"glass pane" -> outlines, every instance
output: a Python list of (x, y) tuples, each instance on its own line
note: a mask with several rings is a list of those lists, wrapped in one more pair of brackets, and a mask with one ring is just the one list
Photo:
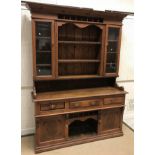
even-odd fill
[(108, 43), (107, 52), (112, 52), (110, 53), (117, 52), (117, 47), (118, 43), (116, 42), (111, 42), (109, 41)]
[(37, 68), (37, 75), (50, 75), (51, 73), (51, 67), (49, 66), (40, 66), (38, 67)]
[(118, 57), (117, 53), (118, 43), (119, 32), (119, 28), (115, 28), (111, 27), (110, 29), (109, 27), (108, 34), (108, 40), (107, 53), (107, 57), (106, 68), (106, 72), (109, 73), (115, 73), (117, 70), (117, 55)]
[(48, 22), (36, 22), (36, 47), (37, 51), (43, 50), (47, 51), (51, 51), (51, 24)]
[(108, 40), (118, 40), (119, 32), (119, 28), (109, 28), (108, 35)]
[(109, 40), (107, 50), (107, 63), (117, 63), (117, 42), (110, 42)]
[(109, 73), (115, 73), (116, 71), (116, 64), (114, 63), (107, 63), (106, 66), (106, 72)]
[(117, 61), (117, 54), (115, 53), (107, 53), (107, 63), (116, 63)]
[(36, 59), (36, 63), (39, 64), (51, 64), (51, 52), (37, 52)]
[(46, 51), (50, 51), (51, 49), (51, 39), (49, 38), (37, 38), (36, 43), (36, 47), (37, 51), (42, 51), (42, 50)]
[(52, 70), (51, 65), (52, 62), (50, 61), (52, 60), (51, 55), (51, 23), (49, 22), (36, 22), (36, 61), (37, 69), (36, 67), (37, 73), (37, 75), (51, 75)]
[(50, 22), (36, 22), (36, 36), (39, 37), (50, 37), (51, 35), (51, 28), (50, 30), (51, 26)]

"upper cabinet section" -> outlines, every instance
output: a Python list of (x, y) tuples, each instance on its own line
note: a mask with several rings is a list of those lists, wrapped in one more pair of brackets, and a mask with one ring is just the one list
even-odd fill
[(105, 75), (108, 76), (118, 76), (119, 60), (120, 47), (120, 43), (121, 39), (120, 41), (121, 36), (120, 31), (121, 33), (121, 27), (119, 26), (114, 26), (108, 25), (107, 28), (107, 32), (106, 30), (107, 34), (106, 43), (105, 56), (106, 54), (105, 59)]
[(34, 80), (46, 80), (69, 79), (94, 78), (107, 77), (117, 77), (118, 75), (119, 62), (121, 35), (121, 30), (122, 22), (123, 18), (131, 13), (112, 11), (98, 11), (91, 9), (84, 9), (80, 8), (54, 5), (43, 4), (39, 3), (27, 2), (31, 11), (32, 15), (32, 32), (33, 54), (33, 74)]

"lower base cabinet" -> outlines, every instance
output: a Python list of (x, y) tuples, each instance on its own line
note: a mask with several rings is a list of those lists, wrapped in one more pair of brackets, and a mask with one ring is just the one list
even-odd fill
[(90, 142), (123, 135), (122, 128), (122, 121), (124, 108), (125, 98), (125, 92), (117, 88), (109, 87), (107, 88), (95, 88), (78, 90), (53, 92), (45, 93), (40, 93), (35, 100), (35, 119), (36, 123), (35, 146), (35, 152), (38, 153), (54, 149)]
[(122, 119), (124, 106), (119, 108), (113, 108), (102, 110), (91, 111), (76, 113), (67, 114), (37, 118), (36, 121), (36, 153), (63, 147), (82, 143), (109, 138), (123, 135), (122, 130)]

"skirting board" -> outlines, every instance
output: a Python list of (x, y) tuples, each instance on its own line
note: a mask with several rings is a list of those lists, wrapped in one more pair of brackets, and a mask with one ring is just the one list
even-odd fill
[(35, 128), (29, 128), (25, 129), (21, 129), (21, 136), (25, 136), (28, 135), (36, 133), (35, 132)]

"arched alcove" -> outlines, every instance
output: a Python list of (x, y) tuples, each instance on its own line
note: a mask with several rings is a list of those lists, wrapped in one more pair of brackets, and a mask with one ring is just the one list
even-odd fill
[(96, 134), (97, 132), (97, 120), (90, 118), (84, 121), (78, 120), (73, 121), (69, 126), (69, 134), (70, 138), (72, 136), (78, 136), (82, 134), (87, 134), (85, 135), (90, 134)]

